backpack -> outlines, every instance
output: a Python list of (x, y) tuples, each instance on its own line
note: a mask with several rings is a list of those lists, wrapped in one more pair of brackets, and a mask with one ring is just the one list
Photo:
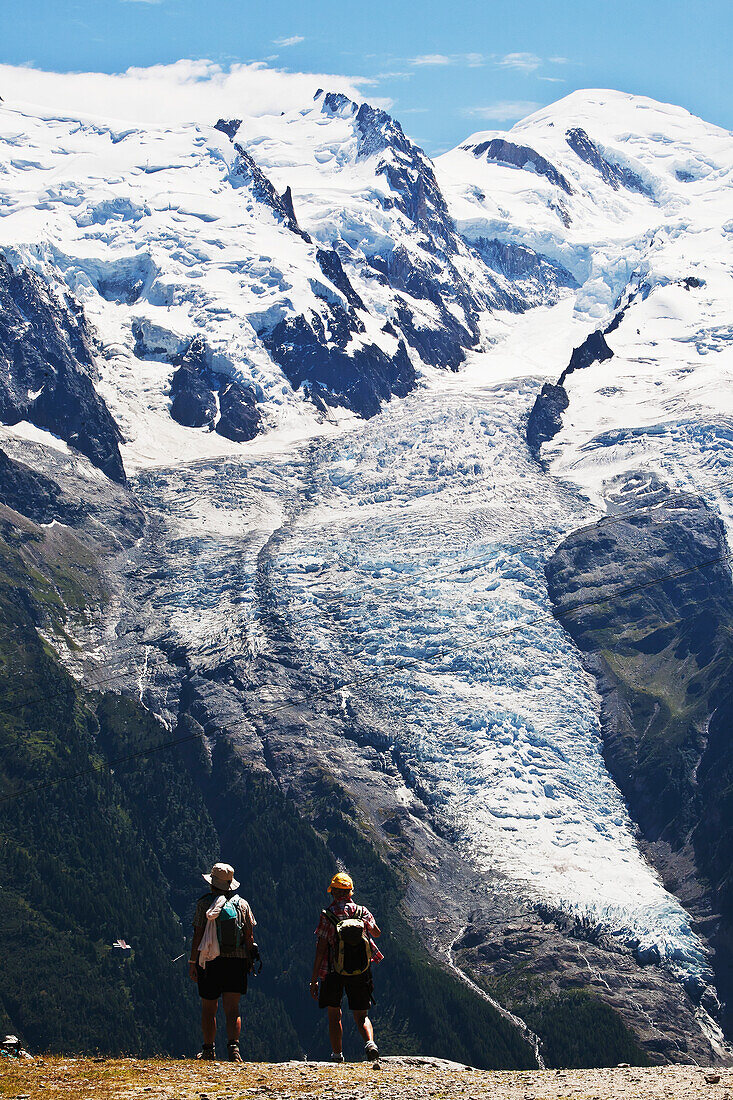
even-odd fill
[(227, 900), (216, 919), (216, 928), (219, 947), (222, 954), (231, 952), (246, 945), (245, 934), (245, 913), (244, 904), (237, 894)]
[(334, 927), (336, 934), (336, 943), (333, 955), (333, 969), (340, 975), (347, 977), (357, 976), (366, 973), (370, 966), (372, 957), (372, 945), (366, 930), (363, 916), (364, 910), (359, 906), (351, 917), (338, 917), (329, 909), (322, 911)]

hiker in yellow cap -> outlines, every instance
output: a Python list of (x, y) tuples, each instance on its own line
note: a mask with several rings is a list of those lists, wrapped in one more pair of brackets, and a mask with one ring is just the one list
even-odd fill
[(358, 1030), (365, 1043), (365, 1056), (372, 1061), (378, 1059), (379, 1053), (368, 1012), (373, 999), (373, 983), (371, 966), (381, 961), (383, 956), (373, 941), (382, 934), (369, 910), (353, 901), (353, 881), (347, 873), (339, 872), (333, 876), (327, 892), (332, 895), (332, 903), (322, 912), (316, 932), (317, 943), (310, 987), (311, 995), (318, 1000), (319, 1007), (328, 1009), (329, 1036), (332, 1048), (331, 1061), (344, 1062), (342, 1049), (343, 1037), (341, 1006), (344, 990)]

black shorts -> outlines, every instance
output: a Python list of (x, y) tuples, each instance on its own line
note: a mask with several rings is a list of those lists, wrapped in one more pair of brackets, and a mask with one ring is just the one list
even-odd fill
[(340, 1008), (344, 990), (347, 995), (349, 1008), (353, 1011), (367, 1011), (372, 1003), (373, 983), (371, 969), (361, 975), (350, 977), (331, 972), (320, 983), (318, 1004), (320, 1008)]
[(247, 977), (249, 964), (247, 959), (219, 956), (212, 960), (203, 968), (197, 964), (197, 971), (198, 991), (201, 998), (209, 1000), (216, 1000), (224, 993), (234, 993), (245, 994), (247, 990)]

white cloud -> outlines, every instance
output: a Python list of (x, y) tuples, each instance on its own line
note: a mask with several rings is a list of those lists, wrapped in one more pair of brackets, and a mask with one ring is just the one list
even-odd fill
[(541, 104), (533, 101), (513, 101), (503, 100), (484, 106), (473, 107), (464, 109), (462, 113), (466, 116), (502, 122), (518, 120), (525, 117), (540, 108)]
[(507, 54), (499, 60), (498, 64), (502, 67), (519, 70), (523, 72), (528, 73), (536, 71), (542, 63), (542, 59), (533, 53), (525, 52), (517, 52)]
[(279, 47), (288, 47), (296, 45), (305, 41), (305, 37), (300, 35), (292, 35), (294, 36), (280, 38), (273, 40), (273, 44)]
[(571, 63), (568, 58), (561, 56), (548, 57), (548, 61), (553, 64), (563, 65)]
[(408, 63), (414, 66), (438, 66), (461, 65), (472, 67), (478, 67), (484, 64), (485, 59), (482, 54), (474, 52), (454, 54), (449, 55), (439, 54), (427, 54), (408, 59)]
[(410, 64), (416, 66), (445, 66), (453, 64), (452, 58), (447, 55), (437, 54), (425, 54), (413, 58), (409, 60)]
[[(182, 60), (172, 64), (130, 69), (121, 74), (87, 73), (56, 73), (0, 64), (0, 86), (7, 107), (28, 105), (51, 117), (62, 116), (83, 119), (94, 117), (135, 125), (198, 123), (208, 124), (220, 117), (277, 113), (307, 105), (319, 87), (342, 92), (360, 101), (364, 98), (359, 88), (371, 83), (367, 78), (322, 74), (288, 72), (259, 63), (237, 64), (227, 68), (207, 60)], [(370, 102), (387, 108), (391, 101), (370, 96)]]

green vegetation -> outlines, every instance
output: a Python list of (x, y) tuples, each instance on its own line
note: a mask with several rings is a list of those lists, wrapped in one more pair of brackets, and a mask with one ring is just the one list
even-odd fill
[[(0, 542), (0, 849), (0, 923), (3, 929), (4, 964), (0, 972), (0, 1003), (30, 1047), (53, 1050), (149, 1052), (190, 1050), (197, 1039), (194, 1012), (180, 1010), (187, 999), (194, 1006), (182, 972), (168, 961), (183, 949), (182, 929), (170, 902), (155, 830), (159, 817), (151, 814), (143, 778), (138, 791), (125, 789), (117, 777), (104, 770), (58, 785), (57, 779), (87, 771), (104, 760), (103, 733), (94, 699), (81, 691), (34, 629), (35, 622), (62, 624), (67, 610), (53, 580), (59, 569), (43, 568), (44, 536), (24, 528), (11, 544)], [(155, 785), (153, 770), (163, 772), (157, 809), (174, 824), (177, 812), (189, 814), (186, 804), (197, 806), (193, 785), (183, 792), (166, 771), (146, 762), (138, 773)], [(127, 702), (108, 695), (99, 709), (108, 728), (130, 720)], [(199, 827), (194, 833), (199, 862), (216, 848), (214, 835)], [(134, 946), (133, 958), (117, 959), (110, 944), (121, 935)], [(77, 579), (70, 575), (64, 585), (67, 596)], [(18, 789), (39, 788), (14, 799)], [(152, 721), (140, 711), (140, 721)]]
[(614, 1066), (623, 1061), (636, 1066), (648, 1066), (650, 1061), (616, 1011), (595, 995), (583, 989), (560, 990), (532, 975), (520, 964), (500, 977), (489, 980), (477, 973), (473, 973), (474, 980), (523, 1019), (542, 1041), (542, 1056), (548, 1068), (590, 1068)]
[(616, 1011), (595, 995), (582, 991), (568, 991), (549, 996), (538, 1003), (524, 1008), (524, 1017), (528, 1025), (542, 1038), (544, 1059), (549, 1068), (586, 1068), (614, 1066), (623, 1061), (636, 1066), (649, 1066), (650, 1061)]

